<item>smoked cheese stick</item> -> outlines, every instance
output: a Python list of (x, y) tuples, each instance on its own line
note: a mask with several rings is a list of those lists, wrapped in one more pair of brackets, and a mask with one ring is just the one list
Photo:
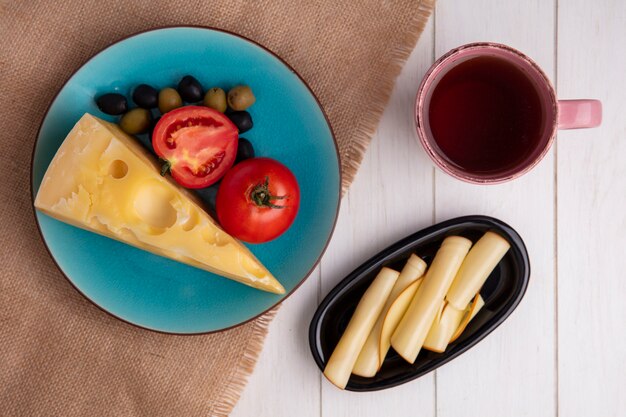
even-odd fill
[(420, 286), (423, 281), (424, 277), (421, 277), (409, 285), (406, 289), (401, 292), (391, 305), (383, 321), (379, 346), (379, 359), (381, 366), (391, 345), (391, 337), (398, 324), (406, 312), (411, 302)]
[(398, 271), (383, 267), (362, 297), (344, 332), (325, 366), (324, 373), (328, 380), (338, 387), (344, 389), (349, 379), (359, 354), (376, 321), (380, 314), (399, 275)]
[(449, 289), (451, 284), (472, 244), (470, 240), (457, 236), (446, 237), (437, 252), (433, 261), (409, 307), (392, 336), (391, 345), (407, 362), (414, 363), (444, 298)]
[(509, 249), (510, 245), (507, 240), (502, 237), (498, 234), (493, 232), (486, 232), (474, 245), (467, 255), (446, 295), (446, 300), (457, 309), (464, 309), (476, 295), (494, 269)]

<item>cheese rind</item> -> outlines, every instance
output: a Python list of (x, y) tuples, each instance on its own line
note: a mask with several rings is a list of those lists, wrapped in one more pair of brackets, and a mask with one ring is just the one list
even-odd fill
[(67, 223), (123, 242), (156, 254), (176, 260), (235, 280), (259, 289), (279, 294), (286, 292), (282, 286), (248, 249), (221, 229), (192, 195), (160, 175), (157, 162), (137, 141), (120, 130), (117, 126), (86, 113), (74, 127), (60, 147), (47, 170), (35, 199), (35, 207), (50, 216)]

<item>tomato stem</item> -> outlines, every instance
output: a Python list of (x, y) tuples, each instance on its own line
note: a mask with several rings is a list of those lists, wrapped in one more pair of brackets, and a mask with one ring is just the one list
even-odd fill
[(250, 196), (251, 200), (259, 207), (266, 207), (278, 209), (282, 209), (288, 207), (284, 205), (277, 205), (272, 203), (272, 200), (281, 200), (289, 197), (285, 195), (279, 196), (272, 195), (269, 189), (269, 179), (266, 175), (264, 183), (256, 185), (252, 190)]
[(161, 168), (160, 172), (161, 176), (165, 176), (167, 173), (171, 171), (171, 162), (167, 160), (160, 158), (159, 157), (159, 162), (161, 162)]

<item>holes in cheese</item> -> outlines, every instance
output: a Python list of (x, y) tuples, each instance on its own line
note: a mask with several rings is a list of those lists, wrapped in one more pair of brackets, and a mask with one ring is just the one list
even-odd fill
[(125, 177), (127, 175), (128, 171), (128, 166), (124, 161), (117, 159), (119, 160), (114, 160), (109, 166), (109, 175), (116, 179), (121, 179)]
[(472, 242), (465, 238), (457, 236), (446, 237), (439, 249), (423, 281), (391, 338), (391, 344), (398, 353), (408, 362), (413, 363), (421, 349), (443, 299), (471, 246)]
[(61, 221), (115, 239), (161, 256), (176, 260), (272, 293), (283, 294), (285, 289), (245, 246), (224, 232), (200, 205), (195, 197), (159, 173), (159, 163), (136, 140), (123, 132), (115, 125), (85, 113), (76, 124), (61, 145), (46, 171), (35, 200), (35, 207), (40, 211)]
[(399, 275), (397, 271), (384, 267), (365, 292), (358, 304), (343, 334), (325, 366), (324, 373), (327, 379), (339, 388), (344, 389), (348, 381), (360, 352), (365, 342), (382, 310)]
[(174, 225), (177, 219), (177, 212), (171, 202), (174, 198), (174, 194), (154, 181), (148, 181), (138, 187), (133, 200), (133, 207), (138, 217), (146, 224), (157, 229), (166, 229)]
[(181, 226), (184, 231), (190, 231), (194, 229), (198, 224), (199, 220), (197, 213), (195, 211), (191, 211), (193, 212), (188, 213), (186, 219), (182, 222)]
[(461, 309), (465, 308), (472, 299), (479, 291), (491, 273), (509, 249), (510, 245), (507, 240), (496, 233), (492, 232), (486, 232), (474, 245), (463, 262), (446, 296), (446, 300), (456, 308)]
[[(390, 294), (375, 324), (362, 349), (352, 372), (357, 375), (367, 377), (374, 376), (379, 368), (380, 368), (389, 348), (387, 343), (383, 353), (379, 352), (383, 323), (388, 312), (392, 304), (401, 292), (423, 275), (426, 268), (426, 263), (420, 258), (414, 254), (411, 254), (392, 289)], [(389, 320), (388, 329), (390, 329), (392, 320)]]
[(245, 270), (247, 272), (251, 275), (257, 278), (263, 278), (266, 274), (266, 273), (263, 268), (260, 267), (258, 263), (248, 258), (244, 258), (243, 263), (242, 261), (242, 266)]
[[(226, 244), (232, 243), (233, 239), (228, 235), (220, 230), (214, 229), (216, 230), (202, 230), (201, 234), (206, 243), (213, 245), (218, 247), (228, 245)], [(257, 265), (254, 261), (251, 265)]]

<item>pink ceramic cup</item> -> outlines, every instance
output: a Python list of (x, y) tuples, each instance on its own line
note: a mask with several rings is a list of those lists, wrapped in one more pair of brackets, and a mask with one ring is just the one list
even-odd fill
[[(463, 181), (476, 184), (496, 184), (512, 180), (526, 173), (539, 163), (549, 150), (554, 140), (557, 129), (571, 129), (595, 127), (600, 125), (602, 117), (601, 101), (588, 99), (576, 100), (557, 100), (555, 90), (548, 78), (536, 63), (522, 53), (508, 46), (495, 43), (472, 43), (455, 48), (437, 60), (428, 71), (421, 83), (416, 97), (415, 118), (418, 137), (428, 155), (439, 168), (450, 175)], [(494, 172), (485, 173), (471, 172), (453, 163), (439, 148), (430, 128), (429, 117), (429, 106), (433, 91), (444, 75), (458, 64), (479, 56), (489, 56), (504, 59), (521, 69), (528, 77), (536, 89), (540, 99), (545, 122), (541, 130), (541, 137), (525, 159), (515, 166)]]

